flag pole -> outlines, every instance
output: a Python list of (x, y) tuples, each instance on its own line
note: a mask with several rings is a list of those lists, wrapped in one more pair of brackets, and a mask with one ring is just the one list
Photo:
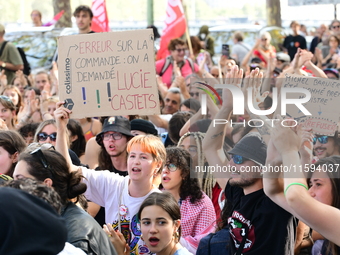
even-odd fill
[(191, 43), (189, 31), (189, 23), (188, 25), (189, 21), (188, 18), (186, 5), (183, 4), (183, 0), (182, 0), (183, 10), (184, 8), (184, 13), (186, 21), (186, 29), (185, 33), (188, 44), (190, 56), (194, 55), (193, 54), (192, 44)]

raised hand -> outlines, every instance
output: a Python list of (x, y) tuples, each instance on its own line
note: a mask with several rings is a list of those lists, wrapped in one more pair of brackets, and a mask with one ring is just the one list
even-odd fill
[[(234, 87), (240, 88), (241, 82), (242, 84), (243, 74), (243, 70), (238, 67), (239, 66), (234, 66), (231, 71), (227, 73), (225, 81), (226, 84), (229, 85), (236, 86)], [(232, 108), (233, 106), (233, 97), (231, 91), (228, 89), (223, 89), (222, 95), (222, 99), (223, 101), (222, 106), (228, 108)]]
[(68, 119), (70, 119), (70, 114), (73, 112), (62, 105), (66, 102), (62, 101), (59, 101), (61, 102), (57, 102), (56, 107), (57, 107), (55, 111), (54, 112), (54, 116), (56, 120), (57, 129), (62, 128), (67, 128)]
[(113, 229), (111, 224), (104, 224), (103, 229), (105, 233), (109, 236), (111, 242), (119, 255), (126, 255), (130, 254), (130, 248), (125, 239), (123, 235), (120, 231), (116, 231)]

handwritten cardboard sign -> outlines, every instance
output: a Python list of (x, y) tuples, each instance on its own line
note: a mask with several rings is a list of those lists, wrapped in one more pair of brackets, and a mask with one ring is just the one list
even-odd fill
[[(339, 120), (340, 112), (339, 102), (340, 96), (340, 81), (336, 80), (321, 78), (310, 77), (291, 75), (286, 75), (285, 79), (283, 83), (283, 87), (293, 88), (297, 87), (309, 90), (311, 94), (311, 99), (303, 105), (312, 115), (306, 116), (294, 105), (287, 105), (287, 114), (300, 122), (304, 123), (304, 126), (312, 128), (313, 132), (316, 134), (329, 135), (333, 135), (337, 129), (337, 124)], [(298, 94), (289, 94), (288, 98), (299, 98), (303, 95), (296, 93)]]
[(145, 115), (160, 114), (157, 85), (155, 78), (154, 47), (154, 37), (151, 29), (144, 30), (126, 31), (65, 36), (58, 39), (59, 93), (60, 99), (66, 101), (65, 106), (72, 110), (72, 118), (103, 116), (134, 115), (134, 114)]

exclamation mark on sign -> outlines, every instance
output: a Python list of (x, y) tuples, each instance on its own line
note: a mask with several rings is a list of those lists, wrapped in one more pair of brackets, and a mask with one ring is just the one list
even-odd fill
[(111, 93), (110, 82), (108, 82), (107, 85), (107, 91), (109, 99), (107, 100), (111, 101)]
[(98, 108), (100, 108), (100, 99), (99, 90), (96, 90), (97, 98)]
[(86, 104), (86, 96), (85, 87), (82, 87), (82, 93), (84, 102), (82, 103)]

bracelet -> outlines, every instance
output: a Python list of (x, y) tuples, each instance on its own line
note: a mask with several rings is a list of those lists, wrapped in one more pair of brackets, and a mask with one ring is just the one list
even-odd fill
[(303, 187), (306, 188), (307, 192), (308, 191), (308, 187), (304, 184), (303, 183), (293, 182), (295, 183), (290, 183), (286, 188), (284, 192), (284, 195), (286, 195), (286, 193), (289, 187), (291, 187), (293, 185), (298, 185)]

